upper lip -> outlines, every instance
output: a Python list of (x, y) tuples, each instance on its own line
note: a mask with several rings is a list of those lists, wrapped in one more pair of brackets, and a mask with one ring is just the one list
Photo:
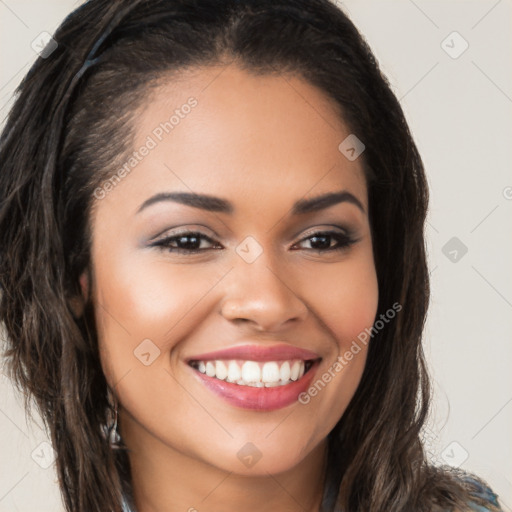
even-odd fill
[(299, 348), (286, 344), (279, 344), (268, 346), (253, 344), (246, 344), (229, 348), (197, 355), (187, 358), (187, 362), (227, 359), (234, 360), (268, 361), (291, 360), (295, 359), (306, 360), (314, 360), (320, 357), (317, 353), (304, 349)]

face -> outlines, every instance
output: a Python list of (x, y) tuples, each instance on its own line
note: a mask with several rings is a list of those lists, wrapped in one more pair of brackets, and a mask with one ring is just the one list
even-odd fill
[[(368, 215), (367, 190), (360, 158), (351, 162), (337, 148), (350, 133), (325, 95), (302, 79), (290, 76), (255, 76), (232, 66), (195, 69), (156, 88), (136, 119), (135, 154), (116, 178), (96, 190), (92, 219), (92, 281), (81, 280), (94, 302), (103, 371), (120, 402), (121, 433), (127, 444), (158, 456), (175, 454), (239, 474), (263, 475), (291, 469), (324, 444), (327, 435), (342, 416), (359, 383), (365, 363), (367, 347), (363, 345), (350, 360), (345, 356), (360, 333), (373, 325), (377, 309), (378, 290)], [(248, 464), (248, 455), (258, 462)]]

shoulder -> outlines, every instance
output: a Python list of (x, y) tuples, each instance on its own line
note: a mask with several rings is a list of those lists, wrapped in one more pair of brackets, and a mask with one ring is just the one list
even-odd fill
[(502, 509), (498, 501), (498, 496), (483, 480), (476, 476), (471, 474), (464, 474), (459, 477), (463, 484), (470, 494), (470, 501), (467, 503), (468, 507), (467, 512), (502, 512)]

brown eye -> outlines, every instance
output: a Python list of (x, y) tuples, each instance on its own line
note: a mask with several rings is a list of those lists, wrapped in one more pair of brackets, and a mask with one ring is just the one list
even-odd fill
[[(209, 249), (217, 249), (222, 247), (217, 243), (207, 236), (199, 232), (184, 232), (173, 236), (169, 236), (154, 243), (151, 245), (170, 251), (168, 252), (191, 253), (197, 253), (205, 251)], [(212, 244), (216, 247), (204, 247), (205, 243), (202, 242), (206, 242), (206, 245)]]
[(334, 231), (323, 231), (312, 234), (298, 243), (309, 242), (312, 247), (308, 249), (317, 252), (325, 252), (346, 249), (356, 241), (348, 235)]

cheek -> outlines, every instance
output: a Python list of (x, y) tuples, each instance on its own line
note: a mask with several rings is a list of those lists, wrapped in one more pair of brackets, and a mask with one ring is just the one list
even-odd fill
[(309, 298), (311, 306), (314, 307), (316, 316), (324, 322), (331, 332), (338, 345), (339, 353), (347, 350), (351, 344), (360, 334), (373, 325), (378, 306), (378, 286), (376, 273), (372, 258), (367, 256), (354, 258), (349, 261), (336, 264), (336, 269), (327, 265), (323, 268), (319, 267), (314, 279), (310, 279), (308, 287), (311, 291)]
[(299, 396), (299, 401), (311, 415), (323, 419), (314, 427), (314, 438), (319, 439), (325, 437), (334, 427), (344, 413), (359, 385), (365, 367), (368, 345), (360, 340), (367, 336), (365, 341), (369, 340), (366, 333), (373, 326), (378, 306), (378, 284), (372, 253), (369, 247), (360, 247), (360, 251), (353, 253), (350, 258), (331, 266), (319, 267), (309, 287), (315, 295), (310, 295), (311, 305), (316, 307), (315, 313), (332, 335), (332, 341), (320, 368), (309, 388)]
[(144, 358), (155, 362), (154, 366), (159, 366), (164, 359), (162, 355), (169, 351), (182, 339), (190, 333), (211, 306), (208, 299), (209, 294), (229, 268), (225, 269), (221, 264), (197, 265), (170, 265), (165, 261), (155, 261), (148, 265), (147, 260), (131, 255), (109, 258), (104, 250), (100, 256), (95, 267), (95, 290), (96, 318), (103, 371), (113, 379), (118, 379), (128, 371), (140, 365), (140, 355), (150, 353)]

